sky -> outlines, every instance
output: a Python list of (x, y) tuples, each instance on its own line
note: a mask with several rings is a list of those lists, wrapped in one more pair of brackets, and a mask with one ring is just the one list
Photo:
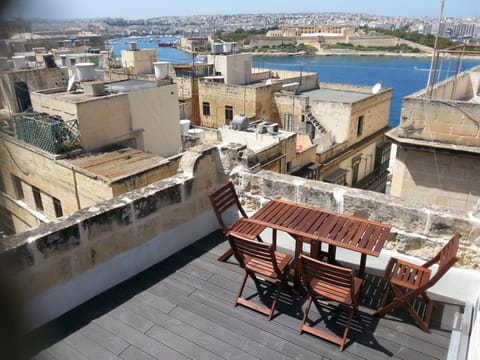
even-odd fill
[[(211, 15), (238, 14), (271, 13), (328, 12), (344, 12), (391, 16), (403, 16), (415, 18), (421, 18), (426, 17), (435, 18), (439, 17), (441, 0), (341, 0), (331, 1), (309, 0), (250, 0), (234, 1), (224, 0), (220, 1), (206, 0), (183, 0), (177, 3), (168, 1), (148, 0), (136, 0), (132, 1), (114, 0), (12, 0), (8, 2), (0, 0), (3, 4), (3, 17), (41, 18), (54, 19), (77, 19), (111, 17), (117, 17), (129, 19), (143, 19), (164, 16)], [(480, 5), (479, 0), (445, 0), (444, 16), (461, 18), (470, 17), (480, 17)]]

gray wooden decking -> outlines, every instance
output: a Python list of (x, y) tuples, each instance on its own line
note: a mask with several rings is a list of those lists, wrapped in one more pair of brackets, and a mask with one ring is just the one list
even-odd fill
[[(224, 264), (215, 260), (226, 250), (228, 245), (223, 235), (218, 231), (131, 279), (105, 292), (56, 320), (28, 335), (24, 342), (29, 356), (37, 360), (102, 359), (146, 360), (157, 359), (322, 359), (445, 359), (448, 350), (453, 314), (462, 307), (454, 304), (438, 303), (431, 324), (432, 334), (423, 333), (403, 311), (398, 310), (380, 319), (371, 315), (376, 307), (384, 285), (378, 277), (368, 275), (363, 289), (360, 318), (354, 320), (344, 352), (340, 353), (336, 345), (307, 334), (298, 335), (298, 330), (303, 312), (304, 298), (286, 294), (282, 297), (273, 320), (269, 322), (265, 316), (241, 306), (234, 308), (233, 304), (243, 273), (233, 258)], [(316, 324), (334, 331), (343, 318), (342, 312), (334, 312), (327, 321)], [(315, 321), (320, 313), (313, 307), (309, 316)], [(247, 290), (256, 294), (255, 285), (249, 279)], [(263, 297), (269, 302), (268, 291)]]

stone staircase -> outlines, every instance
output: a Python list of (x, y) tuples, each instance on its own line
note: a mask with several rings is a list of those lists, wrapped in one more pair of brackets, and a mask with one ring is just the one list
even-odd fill
[(307, 109), (304, 113), (305, 117), (306, 120), (311, 122), (314, 126), (320, 133), (320, 134), (324, 135), (328, 132), (326, 130), (312, 113), (308, 110)]

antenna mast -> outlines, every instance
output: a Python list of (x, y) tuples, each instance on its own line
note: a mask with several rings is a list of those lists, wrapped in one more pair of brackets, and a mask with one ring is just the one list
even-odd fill
[[(439, 35), (443, 16), (445, 0), (441, 0), (441, 9), (440, 14), (438, 20), (438, 29), (435, 36), (434, 47), (432, 57), (427, 84), (427, 94), (428, 98), (431, 98), (433, 90), (433, 86), (435, 82), (437, 68), (438, 56), (437, 50), (438, 40)], [(432, 71), (434, 71), (434, 75), (432, 77)]]

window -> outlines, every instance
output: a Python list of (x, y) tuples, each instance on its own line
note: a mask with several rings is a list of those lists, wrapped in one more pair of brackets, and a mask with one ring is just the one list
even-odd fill
[(377, 146), (376, 151), (374, 168), (376, 169), (380, 169), (380, 167), (383, 171), (384, 169), (388, 168), (389, 163), (390, 159), (391, 145), (390, 143), (387, 143), (382, 146)]
[(60, 200), (55, 198), (53, 198), (53, 203), (55, 214), (56, 217), (60, 217), (63, 216), (63, 212)]
[(362, 158), (362, 154), (360, 154), (352, 158), (352, 186), (356, 184), (358, 182), (359, 178), (359, 171), (360, 165)]
[(225, 108), (225, 121), (226, 123), (232, 121), (233, 119), (233, 107), (231, 106), (226, 105)]
[(24, 194), (21, 180), (18, 177), (14, 175), (12, 175), (12, 181), (15, 193), (16, 199), (19, 200), (23, 200), (24, 198)]
[(32, 191), (36, 208), (37, 211), (42, 211), (44, 210), (41, 195), (41, 193), (39, 189), (33, 186), (32, 187)]
[(352, 165), (352, 185), (355, 185), (358, 181), (359, 170), (360, 162), (357, 162)]
[(210, 116), (210, 103), (208, 102), (204, 102), (202, 103), (203, 109), (203, 115), (208, 116)]
[(288, 131), (292, 131), (292, 127), (293, 125), (292, 123), (293, 119), (293, 115), (290, 113), (285, 113), (284, 116), (284, 129)]
[(363, 115), (358, 118), (357, 129), (357, 136), (361, 136), (363, 131), (363, 127), (364, 117)]

